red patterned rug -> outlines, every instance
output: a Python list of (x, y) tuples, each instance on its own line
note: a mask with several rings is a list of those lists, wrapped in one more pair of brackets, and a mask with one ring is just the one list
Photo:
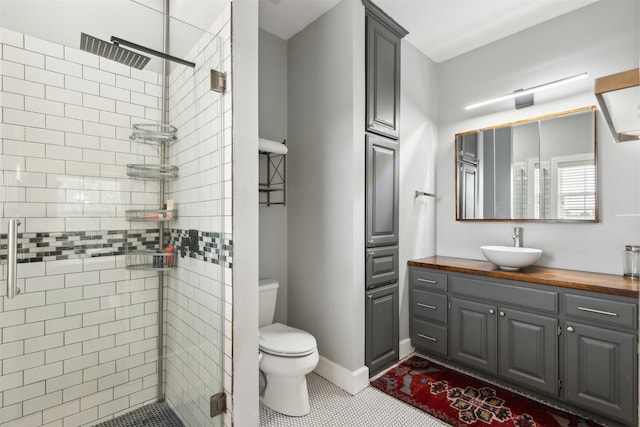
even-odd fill
[(544, 405), (487, 383), (449, 369), (417, 356), (414, 356), (371, 382), (373, 386), (390, 395), (426, 412), (431, 415), (455, 427), (479, 426), (524, 427), (575, 427), (600, 426), (600, 424)]

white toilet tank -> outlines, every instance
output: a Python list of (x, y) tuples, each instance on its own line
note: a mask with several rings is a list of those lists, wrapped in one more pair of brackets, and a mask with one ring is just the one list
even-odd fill
[(259, 327), (270, 325), (273, 323), (276, 304), (277, 292), (279, 285), (278, 281), (271, 279), (259, 279)]

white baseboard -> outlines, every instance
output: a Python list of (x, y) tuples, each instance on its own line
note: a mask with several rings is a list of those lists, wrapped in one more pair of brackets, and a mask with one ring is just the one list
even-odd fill
[[(355, 371), (351, 371), (322, 356), (320, 356), (318, 365), (314, 372), (349, 393), (354, 395), (365, 389), (369, 384), (369, 370), (365, 365)], [(399, 346), (399, 360), (402, 360), (414, 352), (415, 348), (411, 344), (410, 337), (400, 341)]]
[(320, 356), (318, 365), (314, 371), (314, 372), (352, 395), (354, 395), (366, 388), (369, 384), (369, 371), (367, 367), (363, 366), (355, 371), (351, 371), (322, 356)]
[(415, 348), (411, 345), (411, 341), (409, 337), (405, 339), (401, 340), (399, 344), (399, 360), (402, 360), (411, 354), (415, 351)]

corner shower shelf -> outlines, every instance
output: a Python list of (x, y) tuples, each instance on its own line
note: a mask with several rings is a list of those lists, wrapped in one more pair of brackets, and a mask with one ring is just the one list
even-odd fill
[(177, 128), (167, 124), (132, 124), (133, 131), (130, 136), (130, 140), (138, 142), (157, 144), (173, 142), (177, 140)]
[(176, 166), (162, 164), (158, 165), (144, 164), (127, 164), (127, 174), (130, 178), (139, 179), (158, 179), (169, 180), (178, 178), (178, 167)]
[[(125, 252), (125, 265), (128, 270), (155, 270), (159, 272), (170, 270), (176, 268), (177, 256), (173, 251), (170, 253), (160, 252), (161, 248), (156, 249), (134, 250)], [(166, 145), (177, 140), (177, 128), (167, 124), (132, 124), (133, 130), (129, 140), (136, 142), (159, 145), (159, 156), (162, 162), (166, 156)], [(178, 178), (178, 167), (166, 164), (127, 164), (127, 175), (131, 178), (149, 180), (170, 180)], [(164, 230), (163, 222), (170, 221), (177, 218), (177, 211), (173, 209), (141, 209), (137, 210), (126, 210), (126, 216), (128, 221), (158, 222), (160, 242), (162, 243)], [(160, 198), (164, 200), (164, 191), (161, 189)]]
[(177, 261), (177, 255), (174, 253), (162, 253), (151, 251), (143, 251), (131, 251), (125, 253), (125, 259), (126, 269), (133, 270), (147, 270), (166, 271), (175, 269)]
[(177, 219), (177, 210), (155, 209), (142, 209), (138, 210), (126, 210), (126, 216), (128, 221), (147, 221), (162, 222), (171, 221)]

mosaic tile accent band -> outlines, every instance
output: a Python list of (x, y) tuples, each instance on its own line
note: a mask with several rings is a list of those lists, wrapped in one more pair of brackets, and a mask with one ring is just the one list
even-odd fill
[[(109, 256), (124, 255), (126, 251), (139, 250), (153, 250), (159, 247), (159, 229), (57, 232), (18, 233), (18, 263), (27, 263)], [(191, 230), (167, 229), (168, 241), (175, 246), (177, 254), (184, 258), (185, 256), (228, 267), (232, 267), (232, 241), (229, 234)], [(7, 234), (0, 234), (0, 263), (6, 263), (7, 255)]]
[(171, 229), (169, 235), (169, 242), (174, 246), (176, 251), (183, 259), (185, 256), (231, 268), (232, 262), (233, 242), (230, 234), (214, 232), (204, 232), (197, 230), (189, 230)]

